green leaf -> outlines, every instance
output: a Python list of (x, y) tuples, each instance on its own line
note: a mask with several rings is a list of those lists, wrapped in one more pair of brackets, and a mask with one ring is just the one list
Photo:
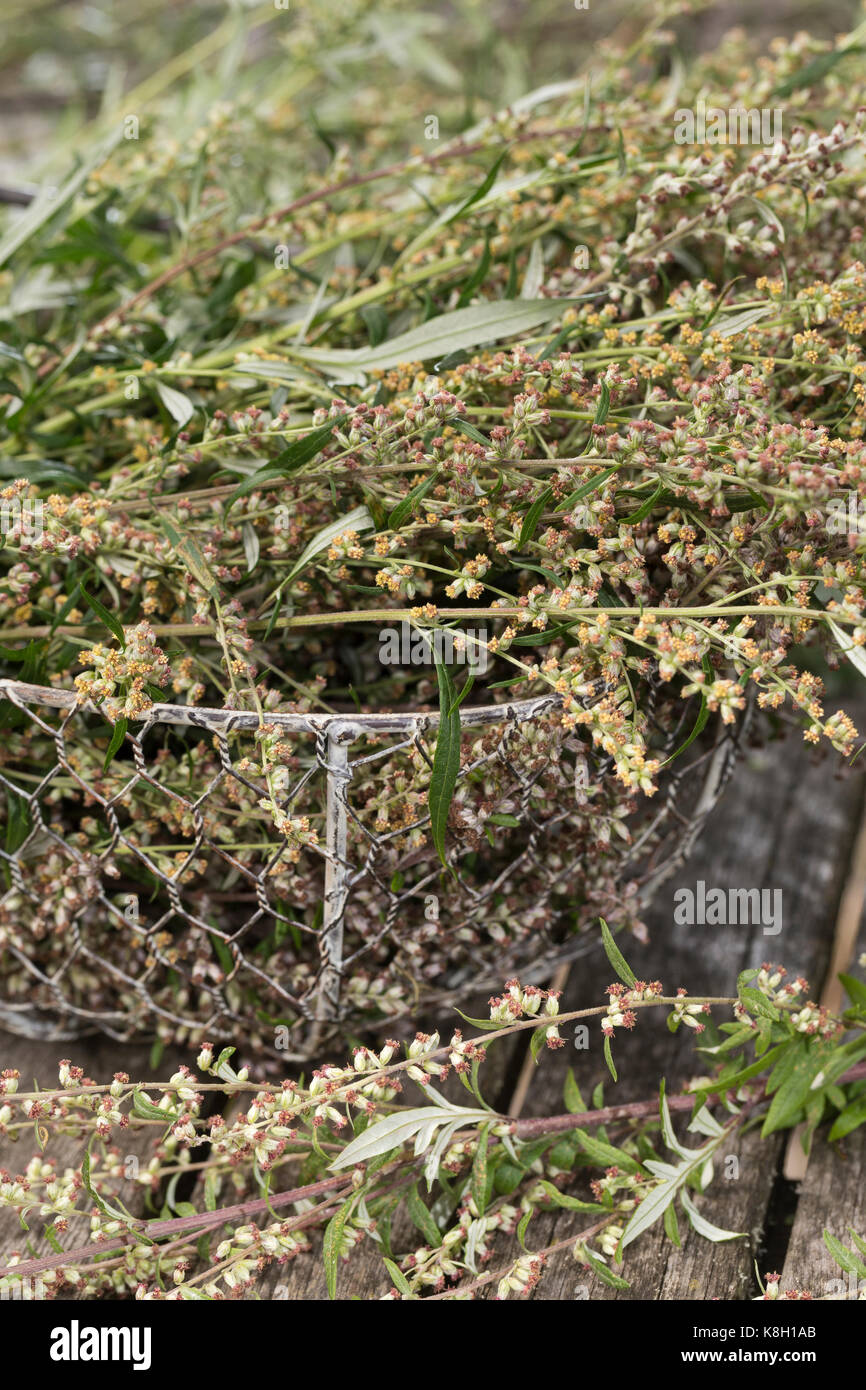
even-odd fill
[(387, 339), (389, 320), (386, 312), (381, 305), (368, 305), (360, 309), (360, 315), (367, 329), (370, 347), (376, 347)]
[(795, 73), (782, 81), (773, 91), (774, 96), (784, 98), (801, 89), (819, 84), (842, 59), (852, 54), (865, 52), (863, 47), (852, 45), (847, 47), (841, 47), (831, 52), (820, 54)]
[(822, 1067), (822, 1053), (819, 1048), (810, 1046), (805, 1038), (792, 1045), (788, 1057), (783, 1057), (768, 1082), (767, 1090), (776, 1089), (762, 1129), (762, 1138), (778, 1130), (791, 1127), (799, 1121), (804, 1106), (808, 1098), (812, 1082)]
[(564, 1088), (564, 1101), (567, 1111), (572, 1114), (585, 1113), (587, 1109), (579, 1088), (576, 1082), (572, 1068), (568, 1067)]
[(607, 1286), (622, 1291), (627, 1290), (631, 1287), (626, 1280), (615, 1274), (597, 1257), (584, 1247), (581, 1257), (590, 1267), (600, 1281)]
[(680, 1201), (694, 1230), (703, 1237), (716, 1243), (733, 1239), (747, 1238), (748, 1233), (730, 1231), (717, 1227), (700, 1214), (687, 1190), (683, 1188), (680, 1194)]
[(525, 1242), (527, 1230), (535, 1210), (531, 1206), (522, 1216), (517, 1228), (517, 1238), (521, 1248), (529, 1253)]
[(437, 659), (435, 665), (439, 684), (440, 718), (428, 793), (428, 804), (433, 842), (442, 864), (448, 868), (445, 850), (445, 836), (449, 811), (460, 768), (461, 732), (459, 708), (455, 706), (455, 691), (449, 670)]
[(338, 1260), (343, 1234), (357, 1199), (356, 1195), (344, 1203), (329, 1221), (324, 1234), (323, 1245), (323, 1255), (329, 1298), (334, 1299), (336, 1295)]
[(119, 643), (123, 650), (126, 644), (124, 631), (120, 622), (96, 599), (87, 592), (81, 583), (80, 588), (81, 596), (89, 605), (94, 614), (111, 632)]
[(550, 1022), (532, 1031), (530, 1042), (530, 1054), (533, 1061), (537, 1066), (540, 1055), (545, 1047), (548, 1027), (550, 1026)]
[(841, 972), (838, 977), (850, 999), (853, 1005), (866, 1008), (866, 984), (855, 977)]
[(185, 394), (161, 381), (154, 379), (153, 386), (160, 400), (181, 430), (193, 416), (195, 409), (194, 405)]
[(825, 1229), (823, 1233), (824, 1242), (828, 1250), (841, 1269), (847, 1273), (851, 1273), (859, 1277), (866, 1277), (866, 1264), (852, 1251)]
[(487, 194), (493, 186), (500, 168), (509, 150), (505, 149), (496, 159), (480, 184), (467, 199), (445, 218), (443, 225), (452, 223)]
[(16, 218), (0, 243), (0, 268), (4, 265), (11, 255), (48, 221), (54, 217), (74, 197), (87, 181), (94, 169), (105, 162), (123, 135), (122, 124), (118, 122), (117, 128), (110, 138), (83, 161), (78, 169), (58, 188), (45, 187), (30, 205), (26, 212)]
[(641, 1166), (636, 1160), (623, 1150), (598, 1139), (578, 1128), (575, 1132), (581, 1151), (595, 1164), (604, 1168), (615, 1166), (628, 1174), (636, 1174), (642, 1171)]
[(112, 735), (107, 749), (103, 767), (103, 772), (107, 771), (108, 767), (119, 750), (123, 743), (128, 726), (128, 719), (122, 716), (114, 725)]
[(681, 1248), (681, 1240), (675, 1207), (672, 1202), (665, 1210), (663, 1220), (665, 1233), (676, 1247)]
[(389, 1153), (414, 1139), (416, 1156), (420, 1156), (430, 1145), (436, 1130), (442, 1126), (451, 1124), (466, 1125), (489, 1120), (489, 1111), (459, 1107), (441, 1100), (438, 1105), (402, 1109), (370, 1126), (348, 1144), (329, 1166), (329, 1171), (336, 1172), (348, 1167), (353, 1167)]
[(409, 1216), (415, 1226), (422, 1234), (429, 1245), (434, 1249), (438, 1249), (441, 1244), (442, 1235), (432, 1215), (419, 1194), (417, 1183), (414, 1183), (406, 1194), (406, 1208)]
[[(661, 766), (665, 767), (680, 757), (702, 732), (708, 720), (710, 712), (706, 694), (702, 689), (700, 697), (700, 705), (694, 726), (684, 741), (676, 750)], [(703, 664), (706, 675), (710, 678), (712, 674), (708, 657), (704, 657)]]
[(605, 483), (612, 475), (618, 471), (619, 465), (615, 464), (600, 473), (582, 485), (556, 506), (557, 513), (568, 511), (579, 501), (584, 497), (595, 491)]
[(664, 482), (660, 481), (651, 496), (645, 500), (641, 506), (634, 512), (622, 518), (618, 518), (619, 523), (625, 525), (633, 525), (638, 523), (650, 514), (657, 500), (664, 490)]
[(605, 952), (609, 962), (619, 978), (630, 988), (634, 986), (636, 977), (620, 952), (610, 931), (604, 919), (600, 919), (602, 940)]
[(437, 481), (437, 474), (433, 474), (413, 488), (394, 508), (389, 515), (387, 523), (387, 529), (396, 530), (402, 526), (407, 517), (411, 514), (416, 503), (424, 498)]
[(289, 476), (312, 460), (327, 447), (336, 428), (341, 427), (349, 417), (348, 412), (343, 414), (312, 430), (301, 438), (293, 441), (267, 465), (245, 479), (228, 500), (229, 507), (239, 498), (257, 489), (265, 487), (276, 479)]
[(597, 1203), (588, 1202), (575, 1198), (563, 1193), (552, 1183), (546, 1180), (541, 1180), (540, 1186), (555, 1205), (564, 1209), (586, 1212), (602, 1213), (606, 1208)]
[[(418, 327), (391, 339), (377, 347), (345, 350), (297, 349), (296, 357), (327, 370), (363, 373), (376, 369), (387, 370), (404, 363), (421, 362), (463, 349), (472, 348), (504, 338), (525, 334), (560, 315), (580, 300), (576, 299), (502, 300), (486, 302), (436, 316)], [(245, 364), (243, 368), (255, 375), (267, 375), (267, 365)]]
[(598, 425), (604, 425), (608, 417), (610, 406), (610, 388), (603, 379), (600, 384), (600, 397), (596, 411), (594, 424)]
[(330, 547), (336, 537), (348, 530), (353, 530), (360, 533), (375, 529), (375, 523), (366, 506), (362, 505), (324, 527), (308, 544), (279, 588), (282, 588), (297, 576), (317, 554)]
[(862, 1095), (853, 1101), (838, 1115), (831, 1128), (828, 1137), (829, 1141), (833, 1142), (843, 1138), (866, 1122), (866, 1095)]
[(603, 1050), (604, 1058), (614, 1082), (618, 1082), (618, 1076), (612, 1055), (611, 1039), (609, 1035), (604, 1035)]
[(552, 488), (547, 487), (530, 507), (524, 519), (518, 541), (519, 550), (532, 539), (543, 511), (550, 501), (553, 495)]
[(479, 1217), (483, 1216), (486, 1208), (487, 1198), (488, 1172), (488, 1139), (489, 1125), (485, 1124), (480, 1129), (474, 1158), (469, 1187)]
[(394, 1261), (383, 1255), (384, 1263), (394, 1286), (403, 1294), (410, 1297), (413, 1297), (411, 1288), (405, 1276)]
[(161, 514), (157, 519), (162, 530), (174, 551), (184, 563), (199, 585), (210, 595), (217, 591), (217, 582), (196, 539), (180, 531), (170, 518)]
[(141, 1090), (137, 1089), (133, 1092), (132, 1101), (134, 1113), (142, 1118), (159, 1120), (167, 1126), (172, 1123), (174, 1117), (156, 1106)]

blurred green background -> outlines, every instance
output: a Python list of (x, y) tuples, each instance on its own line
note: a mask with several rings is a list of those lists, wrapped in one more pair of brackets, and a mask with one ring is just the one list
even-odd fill
[[(128, 111), (139, 114), (178, 100), (178, 93), (191, 87), (206, 101), (253, 91), (263, 103), (279, 102), (305, 91), (305, 119), (316, 119), (335, 142), (375, 138), (376, 91), (405, 82), (407, 114), (426, 107), (447, 121), (449, 135), (546, 82), (573, 77), (584, 67), (594, 48), (614, 35), (630, 44), (653, 20), (676, 31), (681, 50), (712, 49), (731, 26), (743, 26), (753, 40), (756, 55), (776, 34), (789, 38), (806, 29), (815, 38), (828, 39), (851, 28), (863, 11), (857, 0), (763, 0), (691, 1), (691, 14), (671, 14), (682, 5), (629, 0), (587, 0), (588, 9), (578, 11), (574, 0), (459, 0), (425, 3), (383, 0), (271, 0), (267, 3), (179, 3), (169, 0), (1, 0), (0, 5), (0, 184), (27, 185), (99, 130), (100, 123)], [(406, 143), (417, 136), (414, 121)]]

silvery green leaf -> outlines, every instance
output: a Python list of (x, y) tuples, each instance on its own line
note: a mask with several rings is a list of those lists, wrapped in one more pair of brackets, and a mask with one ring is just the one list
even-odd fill
[(194, 413), (195, 408), (187, 396), (181, 392), (161, 381), (155, 380), (153, 385), (162, 403), (180, 428), (186, 425)]
[(119, 123), (116, 132), (85, 160), (77, 170), (58, 187), (44, 187), (32, 202), (25, 212), (15, 219), (0, 243), (0, 267), (32, 235), (74, 197), (87, 181), (92, 171), (105, 162), (122, 137), (122, 128)]
[(468, 1230), (465, 1251), (465, 1262), (472, 1273), (478, 1273), (476, 1258), (478, 1247), (486, 1232), (486, 1221), (482, 1219), (476, 1219), (471, 1222)]
[(671, 1164), (656, 1160), (645, 1159), (643, 1166), (649, 1170), (654, 1176), (667, 1179), (676, 1176), (678, 1169)]
[(521, 298), (529, 300), (538, 298), (543, 284), (545, 267), (542, 241), (539, 236), (532, 242), (527, 267), (521, 289)]
[(764, 305), (757, 308), (749, 309), (716, 321), (712, 326), (712, 332), (724, 338), (731, 337), (744, 332), (750, 327), (775, 310), (775, 305)]
[(579, 301), (575, 299), (549, 299), (527, 300), (516, 299), (487, 302), (440, 315), (409, 331), (372, 348), (340, 350), (305, 349), (296, 351), (298, 358), (323, 367), (365, 372), (374, 369), (389, 369), (401, 363), (437, 359), (447, 354), (527, 332), (559, 316)]
[(832, 619), (828, 619), (828, 625), (839, 648), (861, 675), (866, 676), (866, 651), (863, 647), (857, 646), (851, 642), (850, 638)]
[[(341, 1154), (330, 1165), (330, 1172), (369, 1161), (414, 1139), (423, 1131), (432, 1136), (437, 1126), (444, 1125), (456, 1129), (464, 1124), (480, 1122), (488, 1118), (486, 1111), (454, 1107), (423, 1107), (402, 1109), (372, 1124), (360, 1135), (348, 1144)], [(424, 1152), (424, 1148), (416, 1146), (416, 1153)]]
[[(441, 1162), (455, 1134), (461, 1127), (461, 1122), (457, 1120), (445, 1125), (441, 1131), (435, 1144), (431, 1149), (427, 1157), (424, 1168), (425, 1181), (429, 1192), (436, 1179)], [(484, 1115), (484, 1112), (476, 1112), (477, 1115)]]
[(662, 1081), (660, 1092), (660, 1109), (662, 1133), (667, 1147), (681, 1158), (689, 1159), (693, 1156), (693, 1152), (682, 1145), (677, 1139), (672, 1125), (668, 1103), (666, 1098), (664, 1081)]
[(691, 1132), (701, 1133), (709, 1137), (718, 1137), (723, 1133), (723, 1129), (704, 1104), (691, 1120), (687, 1128)]
[(348, 1144), (341, 1154), (330, 1164), (330, 1172), (365, 1162), (402, 1145), (415, 1137), (418, 1131), (427, 1123), (430, 1112), (428, 1107), (401, 1110), (372, 1124), (359, 1136)]
[(692, 1226), (697, 1233), (714, 1242), (718, 1242), (746, 1237), (747, 1233), (734, 1232), (722, 1229), (711, 1223), (699, 1213), (688, 1191), (684, 1189), (681, 1194), (681, 1204), (689, 1219)]
[(315, 556), (328, 548), (336, 537), (349, 530), (360, 532), (375, 530), (375, 523), (366, 506), (362, 504), (349, 513), (326, 526), (310, 541), (289, 573), (284, 584), (293, 580)]
[(259, 536), (251, 522), (245, 522), (242, 529), (244, 550), (247, 563), (247, 573), (253, 572), (259, 559), (260, 549)]

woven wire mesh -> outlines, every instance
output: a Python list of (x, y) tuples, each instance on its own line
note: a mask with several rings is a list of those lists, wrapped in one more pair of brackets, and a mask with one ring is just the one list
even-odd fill
[[(739, 728), (720, 726), (665, 773), (656, 799), (626, 798), (611, 774), (611, 762), (562, 718), (557, 696), (462, 710), (462, 762), (449, 816), (447, 873), (432, 847), (426, 797), (439, 719), (432, 712), (351, 716), (267, 714), (267, 727), (281, 738), (281, 832), (260, 805), (270, 790), (253, 770), (263, 721), (253, 712), (156, 705), (126, 732), (122, 747), (105, 763), (106, 719), (70, 692), (0, 680), (0, 694), (14, 705), (0, 748), (0, 781), (9, 811), (0, 902), (0, 1022), (31, 1034), (62, 1037), (97, 1028), (122, 1041), (145, 1033), (180, 1042), (239, 1036), (251, 1050), (273, 1049), (275, 1027), (288, 1030), (290, 1055), (302, 1056), (340, 1021), (356, 1029), (500, 982), (530, 966), (535, 972), (587, 949), (580, 928), (601, 914), (616, 922), (636, 913), (657, 882), (682, 860), (719, 795), (736, 757)], [(660, 747), (669, 750), (681, 741), (687, 707), (673, 724), (658, 725)]]

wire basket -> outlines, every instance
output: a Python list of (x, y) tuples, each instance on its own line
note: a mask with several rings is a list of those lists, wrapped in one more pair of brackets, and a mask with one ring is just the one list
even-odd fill
[[(124, 744), (105, 762), (106, 719), (73, 692), (2, 680), (0, 693), (13, 707), (0, 750), (0, 779), (9, 810), (0, 905), (0, 1023), (16, 1032), (59, 1039), (98, 1029), (119, 1040), (148, 1035), (179, 1043), (240, 1038), (248, 1051), (283, 1055), (305, 1057), (336, 1025), (355, 1033), (502, 981), (531, 967), (534, 975), (589, 948), (584, 928), (603, 914), (615, 925), (635, 925), (652, 890), (686, 856), (734, 766), (743, 724), (710, 729), (664, 773), (655, 799), (626, 796), (611, 774), (611, 762), (563, 720), (556, 695), (461, 710), (461, 766), (450, 810), (446, 872), (433, 849), (426, 799), (439, 715), (429, 712), (350, 715), (267, 714), (267, 728), (282, 740), (281, 834), (260, 809), (269, 789), (249, 771), (264, 727), (259, 713), (157, 704), (125, 732)], [(681, 744), (690, 706), (681, 702), (658, 745), (669, 751)]]

